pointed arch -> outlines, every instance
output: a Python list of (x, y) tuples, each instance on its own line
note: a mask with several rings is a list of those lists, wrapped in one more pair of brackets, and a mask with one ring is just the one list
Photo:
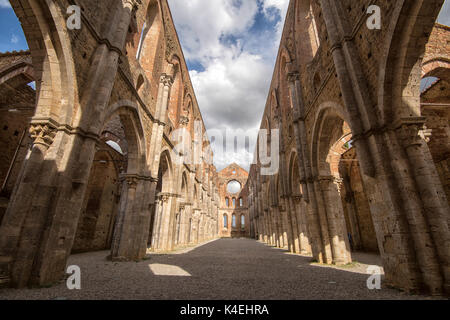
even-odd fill
[(22, 26), (32, 57), (37, 96), (35, 117), (44, 118), (49, 118), (61, 124), (73, 125), (73, 114), (78, 101), (76, 93), (77, 89), (76, 73), (74, 63), (74, 57), (65, 20), (58, 8), (49, 0), (39, 2), (27, 0), (22, 1), (16, 0), (10, 0), (11, 5)]
[(390, 124), (405, 118), (415, 118), (421, 116), (420, 103), (420, 88), (419, 83), (422, 76), (422, 61), (425, 54), (426, 45), (442, 6), (445, 0), (434, 0), (422, 1), (396, 1), (393, 10), (392, 17), (387, 28), (383, 53), (383, 59), (379, 65), (378, 104), (381, 124)]
[(158, 48), (162, 38), (163, 30), (162, 15), (159, 1), (155, 0), (151, 0), (149, 3), (146, 14), (146, 19), (141, 30), (141, 36), (138, 47), (136, 58), (140, 63), (142, 67), (145, 71), (148, 79), (152, 79), (156, 63), (157, 54)]
[(109, 107), (110, 111), (106, 116), (103, 125), (103, 129), (107, 125), (109, 121), (115, 117), (119, 117), (119, 118), (124, 130), (125, 137), (127, 141), (128, 174), (136, 174), (145, 175), (147, 170), (146, 167), (146, 140), (143, 128), (142, 119), (141, 119), (137, 105), (129, 101), (120, 101)]
[(320, 46), (320, 40), (317, 28), (315, 19), (311, 0), (297, 0), (295, 3), (295, 30), (300, 30), (296, 35), (296, 44), (298, 45), (299, 59), (301, 64), (307, 64), (311, 62), (314, 58)]

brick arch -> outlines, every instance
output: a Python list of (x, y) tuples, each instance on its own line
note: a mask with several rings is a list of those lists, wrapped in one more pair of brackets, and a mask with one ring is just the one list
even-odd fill
[(289, 158), (289, 169), (288, 188), (288, 192), (292, 194), (293, 196), (297, 196), (302, 195), (302, 190), (299, 171), (298, 160), (298, 155), (296, 151), (297, 150), (292, 150), (292, 151)]
[(170, 155), (170, 151), (168, 148), (164, 148), (161, 153), (159, 162), (158, 173), (158, 179), (156, 189), (156, 195), (157, 197), (159, 192), (166, 193), (173, 193), (174, 188), (173, 175), (174, 177), (173, 169), (173, 165), (172, 160)]
[(23, 75), (30, 80), (30, 82), (35, 80), (34, 69), (32, 64), (31, 61), (20, 61), (18, 62), (7, 66), (0, 70), (0, 85), (18, 76)]
[(127, 143), (127, 157), (128, 161), (127, 168), (128, 174), (134, 174), (145, 175), (147, 170), (146, 161), (146, 145), (142, 122), (137, 106), (130, 103), (122, 102), (118, 102), (110, 108), (110, 112), (106, 117), (103, 123), (103, 129), (114, 117), (119, 117), (120, 121), (122, 125)]
[(171, 68), (172, 72), (173, 82), (170, 92), (168, 110), (168, 116), (174, 128), (178, 127), (181, 114), (181, 110), (183, 105), (183, 72), (179, 57), (177, 55), (173, 55), (170, 61)]
[(378, 105), (381, 124), (390, 124), (402, 118), (417, 117), (421, 116), (420, 103), (420, 88), (417, 84), (422, 76), (422, 60), (424, 56), (428, 40), (444, 1), (445, 0), (435, 0), (405, 1), (395, 1), (392, 17), (387, 28), (384, 47), (383, 60), (379, 66)]
[(435, 77), (449, 81), (450, 79), (449, 73), (450, 67), (450, 59), (442, 57), (438, 57), (423, 62), (422, 65), (422, 78), (429, 77)]
[(143, 72), (139, 72), (136, 78), (135, 83), (135, 87), (136, 91), (140, 94), (143, 90), (146, 90), (149, 85), (147, 78)]
[[(351, 131), (351, 129), (348, 124), (346, 114), (343, 108), (339, 104), (331, 103), (322, 104), (319, 108), (318, 114), (314, 125), (312, 142), (311, 147), (311, 162), (314, 175), (330, 176), (338, 173), (338, 167), (340, 155), (345, 151), (340, 148), (351, 139), (346, 138)], [(342, 139), (346, 140), (344, 143)]]
[[(73, 113), (77, 101), (75, 68), (73, 63), (74, 58), (64, 17), (51, 0), (40, 1), (20, 0), (10, 0), (11, 5), (22, 26), (32, 57), (34, 72), (34, 78), (36, 82), (37, 104), (35, 116), (41, 118), (49, 118), (61, 124), (73, 124)], [(40, 93), (45, 91), (45, 95)]]
[[(320, 42), (317, 28), (314, 15), (312, 11), (312, 5), (311, 0), (295, 0), (295, 25), (294, 30), (301, 30), (296, 36), (296, 42), (298, 45), (297, 49), (300, 55), (300, 64), (307, 64), (312, 61), (316, 54), (320, 46)], [(302, 41), (298, 41), (299, 38)]]
[(192, 135), (193, 135), (194, 120), (194, 103), (191, 94), (187, 92), (183, 100), (183, 107), (181, 111), (181, 117), (185, 117), (180, 119), (181, 124), (186, 122), (184, 121), (188, 121), (187, 128), (188, 132)]
[(187, 201), (189, 197), (189, 188), (187, 176), (187, 171), (185, 170), (182, 175), (181, 184), (181, 196), (182, 196), (184, 201)]
[(160, 2), (157, 0), (150, 0), (146, 8), (145, 21), (141, 28), (141, 37), (136, 57), (147, 75), (147, 79), (153, 79), (154, 71), (158, 57), (157, 55), (159, 44), (164, 37), (164, 26)]
[(271, 106), (270, 111), (271, 109), (271, 113), (270, 117), (273, 119), (277, 114), (279, 106), (278, 91), (275, 87), (271, 92)]
[(293, 59), (292, 58), (292, 54), (289, 50), (285, 45), (281, 45), (280, 50), (280, 57), (286, 61), (286, 65), (287, 63), (291, 63)]

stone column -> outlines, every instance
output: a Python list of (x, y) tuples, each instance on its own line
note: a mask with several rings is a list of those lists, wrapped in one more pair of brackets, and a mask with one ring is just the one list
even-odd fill
[[(405, 202), (406, 207), (406, 214), (415, 244), (418, 263), (423, 275), (424, 281), (432, 293), (450, 292), (450, 237), (448, 223), (450, 209), (447, 201), (443, 201), (445, 194), (441, 184), (437, 180), (437, 174), (431, 156), (425, 158), (424, 153), (429, 153), (428, 147), (425, 142), (421, 130), (422, 123), (405, 123), (397, 129), (397, 134), (407, 155), (409, 164), (415, 181), (406, 175), (399, 177), (411, 195)], [(414, 196), (414, 192), (418, 193), (419, 197)]]
[(294, 196), (289, 199), (292, 207), (296, 214), (298, 223), (299, 240), (300, 246), (300, 254), (307, 255), (311, 253), (311, 246), (309, 242), (309, 236), (308, 227), (306, 219), (306, 213), (302, 205), (303, 200), (301, 196)]
[(359, 224), (356, 205), (353, 191), (350, 184), (350, 177), (348, 174), (346, 169), (340, 168), (339, 172), (342, 179), (342, 187), (345, 195), (341, 195), (342, 200), (347, 212), (349, 220), (349, 223), (351, 230), (349, 230), (353, 236), (352, 238), (353, 246), (353, 250), (358, 250), (362, 247), (361, 234), (359, 228)]
[(137, 176), (129, 175), (125, 175), (121, 177), (122, 183), (121, 199), (119, 205), (119, 210), (116, 222), (112, 244), (111, 253), (111, 258), (115, 261), (124, 261), (142, 258), (143, 257), (139, 257), (139, 253), (133, 252), (133, 246), (129, 246), (133, 237), (135, 236), (137, 225), (137, 215), (140, 213), (136, 210), (137, 208), (136, 197), (138, 186), (141, 182)]
[(264, 242), (270, 245), (272, 244), (271, 238), (272, 240), (271, 234), (272, 232), (270, 228), (270, 224), (268, 212), (268, 208), (264, 208), (263, 218), (266, 232), (264, 238)]
[(300, 77), (298, 72), (294, 70), (288, 74), (288, 80), (291, 99), (294, 111), (294, 132), (296, 139), (296, 143), (298, 155), (298, 161), (300, 183), (302, 187), (302, 196), (307, 205), (307, 220), (310, 232), (310, 238), (313, 257), (318, 262), (331, 262), (331, 251), (329, 250), (328, 239), (322, 232), (322, 221), (318, 203), (317, 202), (316, 193), (310, 160), (309, 146), (306, 132), (305, 117), (305, 110), (300, 81)]
[(292, 234), (292, 238), (293, 244), (291, 252), (296, 253), (301, 253), (302, 249), (300, 238), (301, 232), (301, 227), (299, 224), (298, 218), (297, 211), (294, 205), (293, 204), (291, 196), (285, 196), (284, 199), (285, 204), (287, 208), (287, 210), (289, 214), (289, 218), (291, 221)]
[(320, 177), (319, 182), (324, 199), (328, 227), (333, 257), (333, 263), (339, 265), (350, 263), (351, 261), (350, 249), (346, 230), (345, 221), (341, 200), (334, 182), (335, 177)]

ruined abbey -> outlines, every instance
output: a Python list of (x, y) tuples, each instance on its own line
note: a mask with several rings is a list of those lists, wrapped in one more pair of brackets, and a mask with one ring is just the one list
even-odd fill
[[(164, 253), (221, 238), (250, 238), (300, 255), (322, 265), (349, 265), (354, 251), (374, 253), (380, 256), (387, 286), (414, 293), (441, 295), (450, 294), (450, 28), (435, 22), (445, 0), (290, 0), (276, 64), (260, 128), (269, 134), (265, 142), (259, 138), (249, 172), (234, 163), (219, 172), (214, 165), (211, 146), (167, 0), (9, 0), (20, 22), (30, 50), (0, 53), (0, 184), (0, 288), (19, 288), (52, 285), (64, 277), (70, 255), (104, 250), (106, 259), (119, 264), (144, 260), (149, 253)], [(82, 28), (72, 30), (67, 23), (67, 7), (80, 6)], [(367, 22), (369, 6), (379, 7), (383, 27), (371, 28)], [(259, 156), (276, 152), (279, 160), (274, 174), (264, 174), (268, 166)], [(424, 89), (420, 83), (431, 76), (435, 80)], [(181, 147), (178, 132), (186, 134)]]

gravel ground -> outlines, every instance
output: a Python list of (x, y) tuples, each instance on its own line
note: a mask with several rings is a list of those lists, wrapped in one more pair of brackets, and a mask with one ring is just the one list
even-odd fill
[(82, 290), (68, 290), (64, 282), (50, 288), (17, 290), (11, 289), (0, 290), (0, 299), (56, 299), (60, 300), (85, 299), (141, 299), (188, 300), (195, 299), (252, 300), (335, 299), (432, 299), (429, 297), (409, 295), (393, 289), (368, 290), (366, 286), (368, 275), (363, 274), (367, 263), (380, 263), (377, 255), (357, 254), (353, 258), (360, 263), (340, 268), (319, 266), (310, 262), (311, 258), (288, 253), (284, 250), (273, 248), (251, 239), (220, 239), (189, 250), (184, 250), (175, 254), (150, 254), (148, 259), (142, 262), (118, 263), (106, 261), (107, 251), (74, 255), (69, 258), (69, 265), (77, 265), (81, 267)]

